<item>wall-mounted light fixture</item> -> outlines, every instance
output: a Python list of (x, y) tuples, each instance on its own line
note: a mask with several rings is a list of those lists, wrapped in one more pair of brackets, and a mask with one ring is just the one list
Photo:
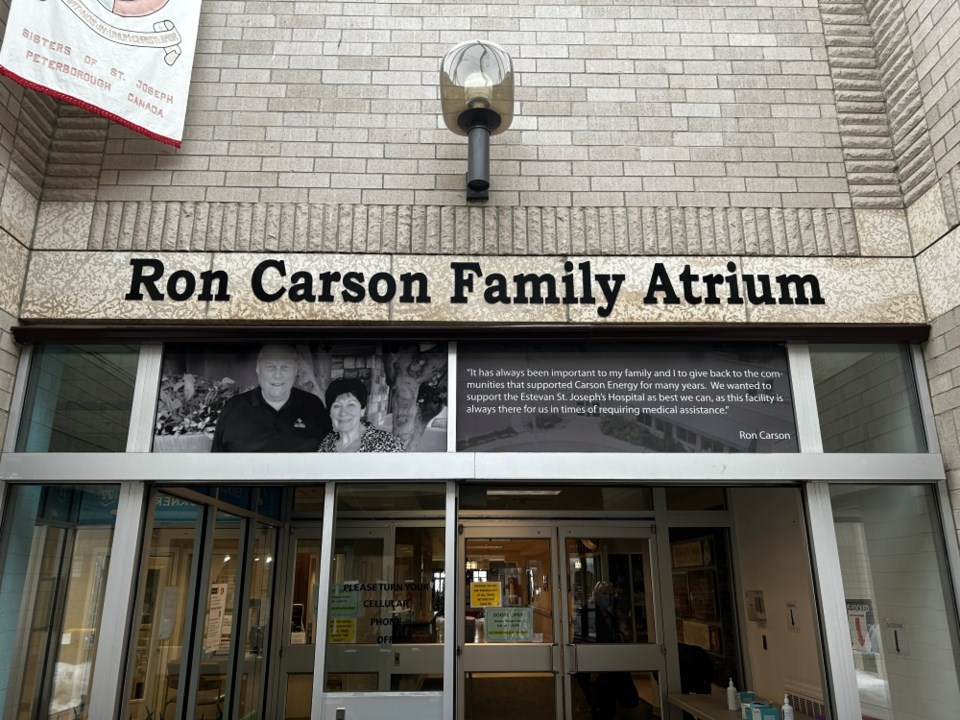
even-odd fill
[(443, 118), (447, 127), (456, 134), (468, 137), (467, 199), (474, 201), (488, 200), (489, 178), (490, 136), (504, 132), (512, 123), (514, 100), (514, 84), (511, 58), (501, 46), (491, 41), (472, 40), (457, 45), (448, 51), (442, 60), (440, 76), (440, 94)]

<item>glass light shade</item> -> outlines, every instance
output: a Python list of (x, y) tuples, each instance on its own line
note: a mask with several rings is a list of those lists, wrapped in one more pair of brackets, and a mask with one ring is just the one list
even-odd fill
[(461, 127), (460, 116), (470, 110), (489, 110), (499, 116), (500, 122), (498, 126), (490, 129), (491, 134), (503, 133), (512, 123), (514, 100), (514, 82), (511, 58), (500, 45), (490, 41), (472, 40), (457, 45), (447, 52), (441, 63), (440, 92), (443, 117), (447, 128), (459, 135), (467, 135), (469, 128)]

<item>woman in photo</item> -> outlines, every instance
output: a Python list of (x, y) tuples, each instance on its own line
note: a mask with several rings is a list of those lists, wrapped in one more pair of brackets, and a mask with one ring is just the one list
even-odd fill
[(325, 395), (326, 403), (331, 419), (333, 431), (322, 440), (318, 448), (318, 452), (403, 452), (405, 448), (399, 439), (387, 432), (373, 428), (364, 417), (368, 394), (366, 387), (360, 379), (341, 378), (332, 381), (327, 388)]

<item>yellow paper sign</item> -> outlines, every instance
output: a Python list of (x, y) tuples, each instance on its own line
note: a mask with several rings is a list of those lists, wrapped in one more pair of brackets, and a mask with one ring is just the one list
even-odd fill
[(475, 608), (500, 607), (502, 604), (502, 584), (499, 582), (472, 582), (470, 586), (470, 607)]
[(328, 633), (329, 643), (351, 644), (356, 642), (356, 618), (333, 618), (329, 620)]

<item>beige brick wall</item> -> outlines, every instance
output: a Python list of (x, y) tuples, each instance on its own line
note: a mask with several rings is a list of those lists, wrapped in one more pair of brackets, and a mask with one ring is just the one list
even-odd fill
[[(205, 2), (184, 145), (178, 152), (116, 127), (109, 127), (95, 199), (106, 201), (203, 202), (462, 206), (465, 143), (442, 127), (438, 113), (437, 73), (440, 56), (453, 44), (472, 37), (488, 37), (506, 46), (516, 62), (518, 111), (513, 130), (494, 139), (492, 206), (845, 208), (851, 205), (820, 15), (817, 6), (788, 0), (708, 6), (698, 2), (651, 4), (536, 2), (522, 1), (484, 4), (384, 3)], [(63, 185), (47, 197), (68, 199)]]
[(932, 321), (931, 337), (924, 349), (925, 360), (932, 401), (954, 514), (958, 527), (960, 527), (960, 307), (942, 315)]
[[(19, 314), (22, 290), (41, 192), (46, 171), (47, 154), (51, 141), (56, 113), (56, 103), (46, 97), (25, 89), (5, 78), (0, 78), (0, 444), (5, 433), (19, 351), (9, 331)], [(10, 4), (5, 0), (0, 5), (0, 34), (4, 29)]]
[(960, 117), (957, 110), (960, 105), (960, 45), (957, 41), (960, 33), (960, 6), (953, 0), (903, 0), (902, 4), (923, 100), (923, 111), (928, 128), (938, 175), (944, 190), (944, 198), (949, 224), (953, 226), (960, 222), (957, 200), (960, 194)]

